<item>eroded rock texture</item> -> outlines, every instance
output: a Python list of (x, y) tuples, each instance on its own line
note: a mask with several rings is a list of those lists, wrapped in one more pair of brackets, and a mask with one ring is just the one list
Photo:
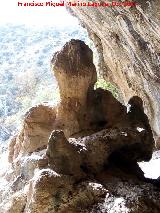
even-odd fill
[(144, 112), (142, 100), (136, 96), (132, 97), (129, 101), (130, 108), (129, 110), (115, 99), (111, 93), (102, 89), (94, 90), (94, 84), (97, 78), (95, 67), (92, 60), (92, 52), (86, 44), (79, 40), (71, 40), (58, 52), (54, 56), (52, 60), (52, 68), (57, 78), (60, 90), (61, 99), (60, 103), (55, 108), (48, 105), (41, 105), (31, 108), (26, 114), (21, 132), (13, 138), (9, 146), (9, 162), (11, 162), (2, 176), (3, 180), (0, 195), (0, 212), (13, 213), (49, 213), (116, 212), (150, 213), (148, 212), (158, 213), (160, 209), (159, 198), (160, 200), (160, 192), (158, 186), (159, 182), (145, 179), (143, 174), (136, 161), (147, 161), (151, 158), (154, 145), (154, 141), (148, 118)]
[[(105, 7), (107, 8), (99, 7), (70, 7), (72, 10), (72, 14), (76, 15), (82, 24), (88, 31), (90, 36), (98, 50), (100, 59), (99, 70), (100, 74), (106, 79), (116, 85), (122, 93), (125, 104), (133, 96), (138, 96), (143, 100), (145, 111), (147, 114), (157, 142), (157, 147), (160, 146), (160, 104), (159, 106), (160, 98), (160, 76), (159, 72), (160, 64), (159, 65), (160, 60), (159, 56), (160, 50), (160, 28), (159, 24), (160, 14), (160, 0), (154, 0), (146, 1), (142, 0), (136, 0), (137, 6), (135, 7)], [(99, 2), (104, 2), (100, 0)], [(117, 2), (122, 2), (121, 0)]]
[(20, 131), (11, 141), (9, 145), (9, 162), (11, 162), (20, 155), (24, 155), (36, 151), (44, 149), (45, 146), (46, 148), (48, 138), (53, 129), (53, 124), (56, 117), (56, 109), (52, 106), (50, 106), (46, 104), (47, 105), (40, 105), (33, 107), (27, 112), (26, 113), (24, 119), (23, 124)]

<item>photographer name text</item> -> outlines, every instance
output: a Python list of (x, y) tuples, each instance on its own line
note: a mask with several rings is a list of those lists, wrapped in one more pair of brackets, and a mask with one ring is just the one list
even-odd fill
[(65, 6), (72, 7), (113, 7), (117, 6), (122, 7), (134, 7), (138, 4), (135, 2), (118, 2), (114, 1), (110, 2), (94, 2), (90, 1), (86, 2), (81, 1), (77, 1), (71, 2), (73, 1), (65, 2), (67, 1), (55, 2), (51, 1), (41, 2), (37, 2), (34, 1), (30, 2), (18, 2), (18, 7), (61, 7)]

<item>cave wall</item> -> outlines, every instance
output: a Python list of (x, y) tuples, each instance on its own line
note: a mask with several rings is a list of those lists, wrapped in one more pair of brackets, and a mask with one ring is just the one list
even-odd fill
[(100, 59), (99, 63), (100, 73), (107, 80), (111, 82), (120, 89), (124, 102), (127, 103), (131, 96), (136, 95), (143, 99), (143, 103), (155, 136), (156, 141), (156, 146), (160, 148), (160, 75), (159, 71), (160, 51), (160, 27), (159, 23), (160, 13), (160, 0), (154, 0), (147, 1), (141, 0), (137, 0), (137, 6), (135, 7), (80, 7), (70, 7), (69, 11), (77, 17), (81, 23), (88, 31), (90, 37), (93, 41), (98, 50)]

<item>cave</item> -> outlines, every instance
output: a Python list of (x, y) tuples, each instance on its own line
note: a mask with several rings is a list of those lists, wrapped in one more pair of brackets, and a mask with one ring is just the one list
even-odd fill
[[(73, 38), (65, 43), (62, 48), (54, 53), (51, 62), (51, 72), (56, 78), (59, 89), (60, 99), (58, 103), (53, 105), (47, 102), (33, 106), (25, 113), (21, 128), (10, 141), (8, 148), (8, 167), (3, 175), (9, 184), (2, 191), (0, 208), (7, 213), (90, 213), (114, 212), (119, 213), (160, 213), (160, 183), (159, 179), (146, 178), (138, 163), (151, 161), (153, 152), (159, 148), (159, 131), (160, 127), (159, 116), (159, 100), (158, 49), (159, 34), (157, 35), (159, 14), (157, 8), (160, 3), (156, 0), (150, 1), (150, 7), (146, 7), (146, 2), (137, 0), (136, 4), (128, 5), (100, 7), (67, 7), (68, 11), (73, 15), (78, 18), (83, 27), (87, 29), (89, 35), (97, 49), (100, 58), (96, 67), (93, 61), (94, 54), (90, 47), (82, 40)], [(95, 87), (99, 75), (104, 80), (120, 91), (120, 97), (116, 98), (112, 92), (104, 88)]]

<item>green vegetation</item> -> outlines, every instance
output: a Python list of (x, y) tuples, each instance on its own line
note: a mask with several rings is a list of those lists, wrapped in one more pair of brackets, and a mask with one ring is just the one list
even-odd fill
[(99, 88), (103, 88), (101, 89), (107, 90), (111, 92), (115, 98), (118, 98), (118, 91), (116, 87), (114, 86), (109, 82), (108, 82), (105, 80), (101, 78), (99, 79), (98, 80), (95, 85), (95, 89)]

